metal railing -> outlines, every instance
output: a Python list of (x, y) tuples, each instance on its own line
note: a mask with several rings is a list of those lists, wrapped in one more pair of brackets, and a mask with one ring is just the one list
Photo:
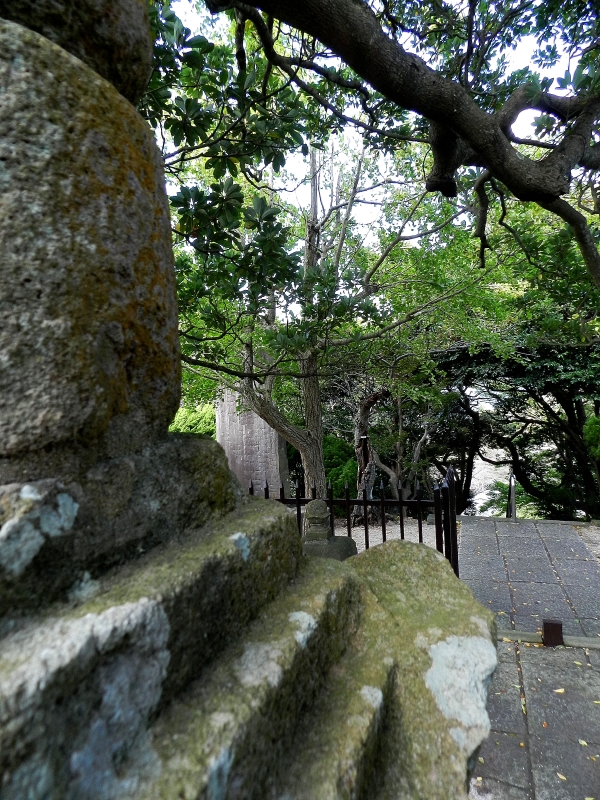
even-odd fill
[[(334, 498), (331, 483), (328, 484), (326, 502), (329, 508), (331, 529), (334, 530), (334, 510), (336, 506), (344, 509), (348, 537), (353, 538), (353, 531), (355, 527), (352, 522), (353, 508), (360, 507), (362, 511), (365, 550), (370, 548), (368, 511), (371, 506), (380, 510), (383, 543), (387, 541), (386, 509), (399, 511), (400, 540), (405, 540), (405, 524), (404, 511), (410, 509), (412, 514), (416, 514), (419, 543), (423, 543), (423, 517), (433, 507), (437, 550), (445, 555), (457, 576), (459, 575), (455, 489), (455, 472), (450, 466), (441, 484), (434, 484), (433, 499), (425, 499), (403, 500), (399, 484), (399, 499), (385, 498), (383, 481), (379, 482), (381, 497), (369, 499), (365, 488), (362, 492), (362, 497), (351, 498), (348, 483), (345, 484), (345, 496), (341, 498)], [(286, 498), (284, 486), (280, 484), (278, 497), (271, 498), (269, 483), (265, 481), (263, 485), (264, 499), (273, 499), (289, 506), (295, 506), (298, 529), (302, 535), (302, 506), (316, 498), (316, 486), (311, 487), (311, 497), (301, 497), (299, 482), (296, 482), (296, 497)], [(252, 480), (249, 485), (249, 495), (256, 494)]]
[(509, 485), (507, 505), (506, 518), (516, 521), (517, 517), (516, 504), (516, 481), (512, 470), (509, 474)]

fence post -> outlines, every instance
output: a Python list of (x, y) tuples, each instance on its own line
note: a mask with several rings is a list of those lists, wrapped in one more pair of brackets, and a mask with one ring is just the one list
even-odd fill
[(265, 499), (269, 499), (269, 487), (268, 482), (269, 481), (265, 480), (264, 489), (264, 495)]
[(316, 486), (314, 483), (311, 488), (311, 499), (314, 500), (316, 499)]
[(451, 564), (457, 577), (459, 577), (458, 547), (457, 534), (456, 507), (456, 499), (455, 495), (456, 489), (456, 478), (454, 468), (450, 465), (447, 475), (449, 490), (450, 533), (451, 553)]
[(367, 493), (366, 487), (362, 489), (363, 498), (363, 511), (365, 534), (365, 549), (368, 550), (369, 548), (369, 539), (368, 516)]
[(452, 563), (451, 539), (450, 532), (450, 503), (448, 482), (446, 476), (442, 481), (441, 488), (443, 519), (444, 545), (444, 554), (447, 560)]
[(285, 490), (283, 482), (281, 482), (280, 485), (280, 491), (279, 489), (280, 499), (281, 501), (285, 500)]
[(511, 470), (509, 474), (509, 487), (508, 496), (506, 517), (516, 521), (517, 516), (516, 509), (516, 483), (514, 475)]
[(386, 540), (386, 526), (385, 511), (385, 507), (384, 486), (382, 478), (380, 481), (381, 503), (382, 528), (382, 540), (385, 544)]
[(299, 534), (302, 535), (302, 527), (301, 504), (301, 499), (300, 494), (299, 483), (296, 479), (295, 489), (296, 487), (296, 509), (297, 523)]
[(399, 511), (399, 520), (401, 540), (405, 540), (404, 521), (403, 507), (402, 486), (401, 481), (398, 481), (398, 485), (399, 505), (398, 503)]
[(252, 496), (254, 495), (254, 489), (252, 480), (250, 480), (249, 485), (248, 493)]
[(422, 511), (422, 507), (420, 495), (420, 485), (417, 479), (415, 486), (417, 505), (418, 534), (418, 539), (419, 543), (423, 543)]
[(436, 483), (434, 486), (434, 514), (436, 533), (436, 549), (443, 554), (444, 549), (443, 544), (443, 521), (442, 508), (441, 491), (440, 486)]
[(347, 536), (351, 538), (351, 509), (349, 487), (347, 480), (345, 483), (345, 504), (346, 510), (347, 532)]
[(330, 524), (332, 535), (334, 535), (335, 527), (334, 513), (333, 494), (333, 490), (332, 485), (330, 480), (328, 483), (328, 497), (330, 513)]

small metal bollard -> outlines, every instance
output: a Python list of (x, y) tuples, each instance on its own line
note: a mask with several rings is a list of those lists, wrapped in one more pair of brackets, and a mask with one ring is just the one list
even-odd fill
[(552, 647), (564, 645), (562, 622), (554, 619), (544, 619), (542, 622), (542, 639), (544, 647)]

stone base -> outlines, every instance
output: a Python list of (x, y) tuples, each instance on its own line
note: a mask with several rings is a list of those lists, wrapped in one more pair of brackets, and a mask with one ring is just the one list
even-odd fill
[(64, 594), (86, 571), (93, 577), (107, 568), (191, 528), (202, 527), (213, 515), (221, 515), (235, 508), (243, 499), (241, 488), (228, 468), (224, 452), (214, 440), (191, 434), (172, 434), (165, 440), (149, 446), (135, 455), (100, 462), (87, 471), (80, 482), (63, 483), (53, 479), (24, 483), (14, 483), (0, 487), (0, 614), (17, 605), (35, 606)]
[(280, 504), (254, 498), (243, 509), (219, 522), (208, 536), (195, 532), (181, 541), (174, 541), (98, 579), (86, 599), (51, 606), (36, 618), (11, 620), (0, 633), (0, 783), (3, 800), (50, 797), (68, 800), (172, 800), (176, 798), (223, 798), (319, 800), (345, 797), (406, 800), (467, 800), (467, 767), (489, 730), (486, 703), (487, 686), (496, 662), (494, 615), (478, 604), (441, 555), (427, 547), (397, 540), (369, 550), (346, 564), (302, 557), (294, 519)]
[(323, 558), (330, 558), (339, 561), (343, 561), (358, 553), (356, 544), (352, 538), (340, 536), (333, 536), (326, 540), (322, 539), (303, 542), (303, 551), (307, 555)]

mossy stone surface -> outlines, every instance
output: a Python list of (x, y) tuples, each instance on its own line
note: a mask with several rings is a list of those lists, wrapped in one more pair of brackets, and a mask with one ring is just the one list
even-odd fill
[(391, 707), (387, 745), (388, 751), (384, 785), (377, 796), (379, 800), (442, 800), (467, 798), (466, 783), (470, 760), (490, 731), (486, 709), (487, 687), (496, 664), (496, 625), (494, 615), (475, 600), (467, 586), (456, 578), (447, 560), (431, 548), (409, 542), (393, 541), (365, 552), (352, 561), (352, 565), (391, 617), (395, 628), (394, 645), (398, 674), (394, 703)]
[[(296, 573), (301, 555), (301, 542), (292, 516), (277, 503), (256, 499), (208, 532), (194, 532), (103, 578), (89, 588), (93, 596), (86, 600), (50, 607), (42, 617), (22, 620), (0, 639), (0, 763), (3, 785), (25, 793), (26, 781), (40, 769), (56, 797), (77, 798), (88, 796), (82, 787), (98, 785), (97, 798), (118, 796), (118, 763), (134, 753), (146, 765), (147, 748), (135, 749), (143, 743), (150, 716), (161, 708), (244, 630), (265, 604), (277, 596)], [(104, 765), (99, 752), (109, 753), (109, 763)], [(341, 637), (354, 627), (341, 624)], [(303, 629), (303, 616), (292, 630)]]
[(247, 800), (264, 800), (268, 782), (276, 765), (290, 748), (300, 716), (310, 710), (331, 669), (340, 658), (359, 623), (362, 607), (360, 587), (351, 572), (340, 570), (334, 562), (312, 559), (305, 563), (302, 573), (249, 629), (241, 641), (230, 648), (159, 718), (152, 731), (154, 747), (160, 759), (162, 774), (136, 796), (141, 800), (158, 800), (238, 797)]
[(0, 263), (0, 348), (4, 356), (0, 370), (0, 484), (44, 479), (76, 479), (97, 460), (139, 452), (144, 445), (166, 434), (179, 403), (180, 375), (178, 324), (169, 214), (161, 157), (149, 126), (113, 86), (72, 55), (37, 33), (7, 20), (0, 20)]
[(151, 444), (139, 453), (98, 462), (77, 481), (62, 482), (49, 479), (0, 487), (0, 614), (41, 607), (62, 597), (87, 575), (95, 580), (115, 564), (120, 564), (185, 531), (206, 525), (211, 519), (223, 516), (245, 501), (240, 487), (230, 471), (222, 448), (212, 439), (192, 434), (170, 434), (164, 440)]

